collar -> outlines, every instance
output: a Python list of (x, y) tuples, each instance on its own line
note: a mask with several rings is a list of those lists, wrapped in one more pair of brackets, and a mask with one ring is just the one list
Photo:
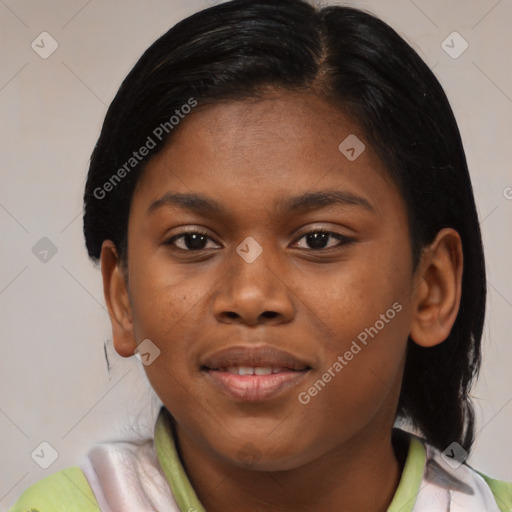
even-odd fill
[(162, 405), (156, 422), (154, 435), (155, 445), (155, 449), (158, 459), (177, 504), (181, 512), (206, 512), (199, 500), (186, 474), (177, 451), (174, 439), (175, 435), (173, 424), (173, 418), (166, 408)]
[[(175, 433), (173, 425), (173, 418), (164, 406), (162, 406), (155, 425), (155, 448), (159, 462), (176, 501), (181, 512), (206, 512), (199, 500), (187, 476), (178, 454), (175, 442)], [(426, 460), (426, 451), (423, 440), (407, 433), (409, 446), (401, 478), (393, 499), (387, 512), (412, 512), (423, 477)]]

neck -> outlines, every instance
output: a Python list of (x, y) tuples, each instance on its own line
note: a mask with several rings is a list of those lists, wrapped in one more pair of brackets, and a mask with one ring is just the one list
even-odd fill
[(398, 438), (394, 448), (391, 436), (391, 427), (378, 436), (366, 436), (360, 433), (357, 439), (351, 439), (327, 453), (308, 463), (296, 468), (283, 471), (263, 471), (244, 469), (206, 455), (180, 427), (176, 426), (178, 449), (189, 478), (202, 504), (208, 512), (229, 512), (247, 509), (257, 512), (306, 510), (312, 512), (331, 510), (342, 510), (346, 512), (366, 511), (385, 512), (393, 498), (399, 482), (404, 464), (406, 448)]

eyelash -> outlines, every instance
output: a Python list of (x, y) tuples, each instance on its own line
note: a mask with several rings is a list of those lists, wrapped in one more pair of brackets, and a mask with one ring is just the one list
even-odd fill
[[(355, 239), (334, 232), (318, 229), (304, 233), (297, 241), (301, 240), (308, 235), (321, 233), (329, 235), (333, 238), (338, 239), (340, 243), (333, 247), (317, 249), (305, 249), (314, 252), (329, 252), (338, 248), (355, 243)], [(187, 235), (191, 235), (195, 234), (203, 236), (211, 240), (213, 240), (206, 232), (199, 230), (192, 230), (188, 231), (184, 231), (172, 237), (164, 242), (165, 245), (171, 246), (178, 251), (187, 252), (200, 252), (207, 249), (199, 249), (195, 250), (191, 249), (183, 249), (175, 246), (174, 243), (177, 240), (182, 238)]]

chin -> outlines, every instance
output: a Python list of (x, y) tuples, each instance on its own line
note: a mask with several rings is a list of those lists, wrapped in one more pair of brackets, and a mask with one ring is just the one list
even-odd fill
[(301, 452), (298, 446), (283, 447), (265, 446), (264, 442), (256, 444), (250, 441), (241, 444), (241, 448), (235, 451), (229, 450), (229, 453), (220, 453), (221, 457), (231, 465), (248, 470), (261, 471), (285, 471), (295, 469), (309, 462), (311, 459), (305, 452)]

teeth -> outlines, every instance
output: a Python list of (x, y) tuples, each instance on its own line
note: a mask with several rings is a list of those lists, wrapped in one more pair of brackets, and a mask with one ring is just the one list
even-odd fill
[(269, 375), (271, 374), (273, 369), (269, 367), (256, 367), (254, 370), (254, 374), (257, 375)]
[(282, 368), (262, 367), (236, 367), (235, 366), (226, 368), (227, 372), (237, 375), (259, 375), (259, 376), (279, 373), (283, 370)]

